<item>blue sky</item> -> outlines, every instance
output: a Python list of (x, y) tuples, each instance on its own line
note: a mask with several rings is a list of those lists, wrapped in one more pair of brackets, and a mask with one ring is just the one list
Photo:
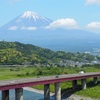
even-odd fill
[[(75, 28), (83, 29), (88, 30), (95, 32), (99, 32), (100, 34), (100, 0), (0, 0), (1, 1), (0, 4), (0, 26), (1, 26), (7, 23), (24, 12), (27, 11), (33, 11), (38, 13), (38, 14), (51, 19), (55, 21), (48, 27), (50, 28), (55, 26), (56, 24), (56, 27), (65, 27), (67, 25), (68, 27)], [(60, 23), (61, 24), (60, 26), (56, 23)]]

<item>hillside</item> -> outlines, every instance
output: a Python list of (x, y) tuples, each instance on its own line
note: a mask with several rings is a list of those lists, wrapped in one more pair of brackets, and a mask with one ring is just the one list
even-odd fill
[(55, 52), (51, 50), (43, 48), (29, 44), (25, 44), (17, 42), (11, 42), (1, 41), (0, 44), (0, 64), (3, 65), (13, 65), (17, 64), (21, 65), (25, 64), (28, 65), (32, 64), (30, 65), (37, 64), (45, 64), (43, 65), (47, 64), (51, 65), (52, 64), (60, 64), (62, 62), (66, 62), (67, 60), (76, 61), (82, 62), (85, 61), (90, 61), (94, 60), (94, 56), (89, 54), (82, 53), (76, 52), (78, 53), (74, 53), (59, 51)]

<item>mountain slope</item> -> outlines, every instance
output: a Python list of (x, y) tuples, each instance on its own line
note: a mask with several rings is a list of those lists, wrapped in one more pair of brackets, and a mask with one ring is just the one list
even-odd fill
[(1, 42), (0, 43), (0, 64), (23, 64), (27, 62), (28, 63), (34, 64), (35, 63), (48, 63), (48, 61), (52, 56), (53, 53), (54, 55), (54, 52), (48, 49), (41, 48), (33, 45), (28, 44), (24, 44), (17, 42), (7, 42), (3, 41)]
[(48, 49), (43, 48), (39, 47), (29, 44), (25, 44), (17, 42), (7, 42), (4, 41), (0, 42), (0, 65), (10, 65), (21, 64), (19, 65), (28, 64), (34, 65), (37, 64), (43, 64), (43, 66), (48, 64), (51, 65), (60, 65), (61, 62), (66, 64), (67, 60), (73, 61), (77, 61), (75, 62), (80, 61), (78, 62), (83, 61), (92, 61), (95, 57), (89, 54), (81, 53), (69, 53), (68, 51), (68, 53), (61, 51), (59, 51), (55, 52)]
[(35, 12), (29, 11), (27, 11), (25, 12), (11, 21), (2, 27), (2, 29), (11, 30), (36, 30), (38, 28), (44, 27), (48, 25), (53, 21), (49, 19), (39, 15)]
[(93, 49), (96, 48), (100, 49), (100, 34), (98, 34), (82, 30), (76, 29), (71, 30), (58, 28), (56, 29), (46, 29), (46, 25), (47, 26), (54, 21), (39, 15), (37, 13), (30, 11), (28, 11), (24, 13), (17, 17), (13, 20), (8, 23), (0, 28), (0, 40), (3, 41), (3, 40), (8, 41), (18, 41), (23, 43), (27, 43), (35, 45), (42, 47), (47, 48), (54, 50), (64, 50), (62, 51), (83, 52), (87, 51), (89, 52), (93, 52)]

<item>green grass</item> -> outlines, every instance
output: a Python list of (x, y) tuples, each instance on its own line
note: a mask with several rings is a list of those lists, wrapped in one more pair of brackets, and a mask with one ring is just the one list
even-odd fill
[[(98, 67), (87, 67), (81, 68), (75, 67), (77, 68), (70, 67), (72, 68), (67, 68), (51, 67), (52, 68), (48, 67), (42, 67), (44, 68), (39, 67), (35, 68), (37, 67), (14, 67), (16, 68), (10, 67), (0, 67), (0, 80), (14, 79), (19, 78), (28, 78), (35, 77), (46, 76), (53, 75), (68, 74), (78, 73), (80, 70), (84, 70), (86, 72), (100, 72), (100, 68)], [(85, 90), (81, 90), (80, 86), (81, 84), (80, 79), (78, 82), (78, 89), (77, 91), (73, 91), (72, 88), (72, 82), (70, 81), (65, 82), (61, 83), (62, 95), (66, 93), (74, 92), (73, 93), (75, 94), (84, 96), (89, 97), (96, 98), (100, 98), (100, 84), (96, 85), (93, 85), (93, 81), (92, 83), (93, 79), (91, 78), (87, 80), (87, 89)], [(43, 91), (44, 87), (43, 85), (37, 85), (39, 86), (34, 86), (34, 88), (41, 89), (42, 89)], [(53, 92), (54, 92), (54, 84), (50, 84), (50, 91)], [(100, 77), (99, 80), (100, 82)]]
[(84, 96), (94, 98), (100, 98), (100, 85), (98, 85), (96, 86), (88, 88), (90, 87), (86, 88), (88, 89), (77, 91), (75, 94)]

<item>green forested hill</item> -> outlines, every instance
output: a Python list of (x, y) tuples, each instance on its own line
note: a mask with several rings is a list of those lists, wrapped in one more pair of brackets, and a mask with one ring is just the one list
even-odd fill
[(8, 42), (2, 41), (4, 42), (0, 42), (0, 64), (17, 64), (32, 63), (30, 64), (39, 63), (48, 63), (48, 60), (52, 58), (52, 55), (54, 55), (54, 52), (48, 49), (46, 49), (35, 46), (28, 44), (24, 44), (17, 42)]
[(8, 65), (21, 64), (38, 64), (36, 63), (46, 64), (57, 63), (61, 61), (71, 60), (74, 61), (82, 61), (86, 60), (91, 61), (94, 59), (94, 56), (90, 55), (91, 54), (79, 53), (72, 53), (60, 51), (55, 52), (48, 49), (43, 48), (29, 44), (25, 44), (17, 42), (11, 42), (1, 41), (0, 44), (0, 64), (3, 65), (3, 64), (5, 65), (10, 64)]

